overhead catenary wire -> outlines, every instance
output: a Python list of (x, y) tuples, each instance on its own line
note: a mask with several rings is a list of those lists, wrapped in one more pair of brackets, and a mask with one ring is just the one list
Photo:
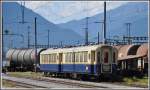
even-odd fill
[[(71, 15), (67, 15), (67, 16), (62, 16), (54, 12), (50, 12), (56, 16), (58, 16), (58, 19), (54, 19), (54, 20), (61, 20), (61, 19), (65, 19), (68, 18), (74, 15), (79, 15), (79, 14), (84, 12), (84, 13), (88, 13), (91, 10), (95, 9), (95, 7), (94, 8), (86, 9), (87, 10), (84, 9), (80, 11), (79, 12), (73, 13)], [(36, 8), (36, 9), (33, 10), (35, 10), (38, 9), (39, 7)], [(12, 23), (17, 23), (17, 22), (12, 22)], [(43, 7), (45, 4), (43, 4)], [(30, 21), (29, 23), (31, 23)], [(87, 2), (86, 2), (87, 3)], [(46, 4), (47, 4), (47, 3)], [(41, 7), (41, 6), (40, 6)], [(97, 7), (98, 8), (98, 7)], [(51, 9), (51, 8), (50, 9)], [(51, 10), (52, 11), (52, 10)], [(19, 17), (19, 16), (18, 17)]]
[[(37, 24), (38, 26), (43, 25), (44, 26), (46, 22), (45, 23), (41, 22), (43, 23), (39, 22), (37, 22)], [(86, 9), (85, 11), (83, 10), (85, 13), (88, 13), (90, 9)], [(89, 24), (93, 24), (93, 22), (88, 22)], [(71, 14), (74, 15), (75, 15), (75, 13)], [(69, 17), (67, 16), (66, 16), (67, 19)], [(63, 16), (62, 19), (65, 19)], [(28, 22), (31, 23), (33, 24), (33, 22)], [(79, 11), (77, 14), (80, 13)], [(71, 16), (72, 15), (69, 16), (70, 18)], [(15, 22), (11, 22), (14, 23), (15, 23)], [(60, 18), (59, 17), (59, 19), (60, 19)], [(16, 23), (17, 23), (18, 22), (16, 22)]]
[[(74, 15), (79, 15), (80, 13), (83, 13), (83, 12), (89, 12), (91, 10), (95, 9), (95, 7), (94, 8), (87, 9), (87, 11), (81, 10), (80, 12), (72, 13), (71, 15), (68, 15), (64, 17), (64, 16), (61, 16), (58, 14), (54, 12), (50, 12), (53, 13), (53, 14), (58, 16), (58, 19), (54, 19), (54, 20), (61, 20), (61, 19), (65, 19), (70, 17)], [(40, 6), (32, 10), (35, 10), (35, 11), (38, 10), (39, 8), (45, 7), (45, 5), (47, 5), (47, 3), (44, 4), (39, 6)], [(59, 7), (61, 7), (61, 8), (65, 6), (59, 6)], [(110, 20), (110, 21), (114, 21), (114, 20)], [(99, 8), (99, 6), (96, 7)], [(55, 5), (57, 5), (56, 3)], [(58, 6), (55, 6), (58, 7)], [(81, 4), (82, 5), (82, 4)], [(50, 9), (51, 9), (51, 8)], [(52, 11), (52, 10), (51, 10)], [(128, 16), (128, 15), (127, 15)]]
[[(62, 19), (66, 19), (70, 17), (75, 15), (79, 15), (81, 13), (85, 13), (90, 11), (91, 10), (95, 9), (95, 6), (94, 8), (86, 9), (87, 10), (84, 9), (78, 12), (73, 13), (69, 15), (63, 16), (60, 15), (56, 13), (51, 10), (51, 13), (55, 15), (56, 16), (58, 16), (58, 18), (56, 17), (57, 18), (53, 20), (57, 21), (55, 20), (60, 20), (61, 22)], [(65, 6), (60, 7), (63, 8)], [(51, 9), (50, 7), (49, 9)], [(34, 10), (36, 10), (35, 8)], [(84, 5), (84, 7), (85, 7), (85, 6)], [(97, 7), (98, 9), (98, 6)], [(38, 9), (38, 8), (37, 7), (37, 9)]]
[[(19, 23), (17, 22), (9, 22), (11, 23), (7, 23), (10, 24)], [(41, 25), (45, 25), (46, 24), (42, 24), (37, 22), (37, 24)], [(33, 22), (28, 22), (31, 23), (33, 24)], [(19, 18), (18, 16), (17, 18)]]

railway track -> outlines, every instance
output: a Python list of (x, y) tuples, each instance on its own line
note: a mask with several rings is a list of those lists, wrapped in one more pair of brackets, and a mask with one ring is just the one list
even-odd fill
[[(83, 84), (71, 82), (62, 81), (58, 80), (50, 80), (38, 79), (24, 78), (9, 77), (8, 79), (8, 77), (3, 79), (8, 80), (15, 83), (16, 85), (17, 86), (25, 88), (59, 88), (59, 84), (61, 89), (61, 85), (62, 86), (65, 86), (63, 87), (62, 88), (105, 88), (100, 86), (95, 86), (91, 85)], [(54, 84), (53, 85), (53, 86), (50, 85)], [(20, 80), (21, 79), (23, 80)]]
[(22, 88), (46, 88), (41, 86), (35, 85), (33, 85), (21, 82), (10, 80), (5, 80), (11, 82), (11, 83), (15, 83), (15, 87)]
[(109, 89), (116, 88), (134, 88), (134, 89), (138, 87), (131, 87), (119, 85), (112, 84), (102, 83), (94, 83), (81, 81), (71, 80), (62, 79), (54, 78), (43, 77), (41, 78), (21, 78), (6, 76), (2, 79), (11, 80), (15, 81), (13, 82), (18, 82), (20, 83), (21, 81), (21, 86), (23, 83), (24, 87), (31, 88), (96, 88), (94, 89), (99, 88), (105, 88)]
[(79, 83), (81, 82), (72, 81), (68, 81), (60, 80), (56, 79), (58, 80), (51, 78), (48, 79), (48, 78), (43, 79), (45, 78), (42, 79), (37, 79), (40, 81), (52, 82), (61, 84), (73, 86), (77, 86), (83, 88), (107, 88), (109, 87), (99, 86), (94, 85)]

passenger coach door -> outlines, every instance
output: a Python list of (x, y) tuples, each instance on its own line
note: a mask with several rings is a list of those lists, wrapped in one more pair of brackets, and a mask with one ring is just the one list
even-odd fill
[(106, 47), (102, 48), (102, 53), (101, 54), (102, 58), (100, 59), (102, 59), (101, 72), (102, 73), (111, 73), (112, 71), (112, 65), (111, 67), (112, 60), (111, 53), (112, 55), (111, 49), (109, 47), (105, 48)]
[(61, 72), (61, 68), (62, 70), (61, 66), (62, 67), (61, 63), (62, 65), (63, 54), (61, 53), (59, 53), (59, 72)]
[(92, 75), (94, 72), (94, 68), (95, 56), (95, 51), (91, 51), (91, 71)]
[(100, 71), (101, 67), (100, 60), (101, 57), (100, 56), (100, 51), (98, 51), (97, 54), (97, 63), (96, 67), (97, 69), (96, 70), (99, 75), (101, 72), (100, 73), (101, 69)]

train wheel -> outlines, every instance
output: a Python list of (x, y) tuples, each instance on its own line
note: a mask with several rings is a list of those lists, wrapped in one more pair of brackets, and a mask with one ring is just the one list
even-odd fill
[(46, 75), (47, 77), (47, 72), (43, 72), (45, 77)]
[(88, 75), (84, 74), (82, 74), (81, 77), (82, 80), (86, 81), (88, 79)]
[(74, 73), (72, 74), (71, 75), (72, 80), (73, 79), (77, 79), (77, 75), (78, 74)]
[(106, 81), (105, 80), (106, 77), (103, 75), (99, 75), (96, 77), (98, 82)]
[(71, 78), (72, 77), (70, 73), (64, 73), (63, 76), (63, 78)]

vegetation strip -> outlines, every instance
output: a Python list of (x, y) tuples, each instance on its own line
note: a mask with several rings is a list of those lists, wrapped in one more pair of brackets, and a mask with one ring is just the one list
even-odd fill
[[(47, 79), (49, 80), (45, 79), (41, 79), (37, 78), (38, 79), (33, 78), (35, 79), (31, 78), (29, 79), (40, 81), (42, 81), (54, 83), (68, 85), (77, 86), (85, 88), (106, 88), (108, 87), (98, 86), (94, 85), (84, 84), (72, 82), (65, 81), (57, 80), (51, 80)], [(24, 83), (24, 84), (29, 85), (31, 84)], [(16, 82), (18, 81), (14, 81), (12, 82)], [(33, 85), (31, 86), (35, 86), (37, 85)], [(30, 78), (25, 78), (28, 79)], [(18, 83), (20, 83), (19, 81)], [(19, 76), (19, 78), (20, 78), (20, 77)], [(11, 80), (10, 79), (10, 81), (11, 81)], [(22, 82), (21, 81), (21, 83), (22, 83)], [(39, 87), (39, 86), (38, 85), (38, 87)], [(41, 87), (41, 86), (40, 85), (40, 87)]]
[[(144, 78), (140, 78), (134, 77), (130, 78), (132, 77), (125, 77), (123, 78), (123, 82), (112, 82), (117, 84), (120, 85), (135, 86), (136, 87), (147, 88), (148, 86), (148, 77), (145, 76)], [(42, 73), (27, 72), (8, 72), (9, 77), (10, 76), (19, 77), (27, 78), (38, 79), (40, 79), (38, 80), (43, 79), (43, 77)], [(101, 88), (105, 88), (107, 87), (103, 87)]]
[(8, 80), (4, 79), (3, 80), (16, 84), (14, 85), (17, 86), (21, 86), (27, 88), (32, 88), (30, 87), (35, 88), (46, 88), (41, 86), (36, 85), (32, 85), (24, 82), (15, 81), (11, 80), (6, 79)]

